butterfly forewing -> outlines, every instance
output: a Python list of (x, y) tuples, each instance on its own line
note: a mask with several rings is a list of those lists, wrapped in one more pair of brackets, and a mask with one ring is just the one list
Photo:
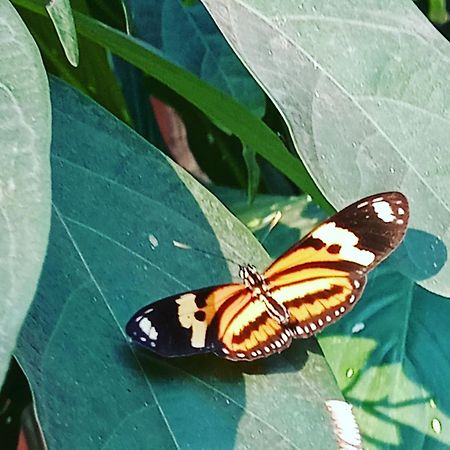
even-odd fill
[(385, 258), (399, 245), (406, 231), (409, 214), (408, 202), (402, 194), (397, 192), (388, 192), (365, 198), (349, 206), (321, 224), (274, 262), (267, 270), (264, 275), (270, 287), (273, 297), (288, 308), (291, 328), (297, 337), (308, 337), (339, 318), (343, 314), (349, 311), (361, 295), (366, 281), (365, 275)]
[(165, 298), (147, 306), (138, 311), (129, 321), (126, 328), (127, 334), (136, 342), (163, 356), (183, 356), (213, 351), (216, 340), (216, 335), (212, 323), (222, 304), (228, 301), (234, 303), (243, 296), (244, 286), (239, 284), (229, 284), (205, 288)]

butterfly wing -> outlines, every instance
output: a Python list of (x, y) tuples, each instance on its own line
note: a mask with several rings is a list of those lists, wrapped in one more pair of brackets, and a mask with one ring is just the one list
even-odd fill
[(266, 271), (264, 275), (274, 299), (286, 307), (290, 315), (289, 325), (295, 337), (308, 337), (334, 321), (352, 308), (361, 295), (366, 281), (366, 274), (375, 267), (399, 245), (406, 232), (409, 215), (408, 201), (400, 192), (387, 192), (364, 198), (349, 206), (321, 224), (274, 262)]
[(240, 284), (228, 284), (219, 286), (209, 287), (168, 297), (148, 305), (137, 312), (129, 321), (125, 330), (132, 340), (162, 356), (169, 357), (183, 356), (214, 351), (217, 340), (217, 335), (213, 323), (217, 312), (224, 303), (233, 304), (241, 299), (246, 291), (245, 287)]
[(217, 335), (217, 341), (215, 353), (231, 360), (252, 360), (268, 356), (274, 353), (279, 353), (290, 345), (292, 340), (292, 332), (283, 325), (269, 315), (265, 305), (262, 301), (252, 299), (250, 292), (246, 291), (237, 300), (225, 302), (218, 312), (215, 322), (215, 328)]

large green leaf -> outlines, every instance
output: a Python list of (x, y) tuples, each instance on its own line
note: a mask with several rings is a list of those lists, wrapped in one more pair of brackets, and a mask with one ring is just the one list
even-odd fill
[[(270, 0), (231, 0), (224, 2), (204, 0), (213, 17), (231, 44), (277, 105), (289, 124), (298, 151), (319, 187), (334, 206), (339, 208), (366, 194), (389, 190), (400, 190), (408, 196), (412, 204), (411, 226), (427, 232), (443, 240), (447, 247), (450, 242), (450, 186), (448, 172), (450, 129), (450, 95), (449, 44), (433, 27), (410, 0), (375, 1), (362, 3), (356, 7), (353, 0), (330, 1), (317, 0), (274, 2)], [(450, 262), (438, 274), (422, 281), (423, 285), (441, 295), (450, 296)], [(424, 261), (429, 265), (436, 263), (431, 248)], [(425, 259), (414, 250), (418, 267)]]
[(238, 268), (231, 269), (221, 257), (207, 258), (204, 254), (174, 246), (173, 240), (242, 262), (253, 261), (259, 266), (267, 265), (268, 258), (251, 234), (212, 195), (140, 137), (88, 99), (59, 82), (52, 82), (52, 92), (54, 129), (53, 146), (53, 220), (48, 254), (36, 299), (24, 325), (16, 355), (31, 383), (41, 424), (50, 449), (199, 448), (229, 449), (234, 448), (331, 449), (337, 446), (323, 401), (339, 397), (340, 393), (315, 342), (297, 343), (281, 355), (253, 363), (234, 363), (212, 356), (166, 360), (134, 348), (125, 337), (124, 326), (136, 309), (164, 296), (188, 289), (228, 281)]
[(50, 224), (50, 168), (49, 159), (50, 137), (50, 105), (47, 79), (37, 47), (20, 18), (8, 1), (2, 1), (0, 7), (0, 193), (0, 387), (3, 381), (21, 325), (34, 294), (44, 258)]
[[(450, 374), (450, 352), (448, 344), (450, 340), (450, 300), (431, 293), (416, 284), (412, 277), (404, 275), (414, 273), (409, 266), (411, 262), (407, 252), (408, 245), (403, 245), (369, 277), (369, 282), (361, 299), (352, 312), (319, 335), (319, 342), (347, 400), (357, 406), (355, 412), (366, 443), (370, 449), (406, 449), (410, 450), (450, 448), (450, 401), (447, 384)], [(277, 256), (295, 242), (323, 217), (320, 211), (306, 198), (284, 198), (259, 195), (254, 205), (246, 206), (244, 193), (218, 191), (219, 197), (255, 232), (261, 237), (265, 236), (264, 229), (278, 211), (281, 215), (279, 223), (266, 238), (265, 245), (272, 257)], [(405, 243), (415, 239), (419, 231), (409, 230)]]

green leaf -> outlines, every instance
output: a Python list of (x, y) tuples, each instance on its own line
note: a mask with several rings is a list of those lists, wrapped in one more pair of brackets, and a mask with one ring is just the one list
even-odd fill
[(446, 0), (428, 0), (429, 2), (428, 16), (430, 20), (434, 23), (439, 24), (443, 24), (449, 21), (449, 17), (446, 6)]
[(24, 325), (16, 355), (31, 384), (41, 425), (50, 449), (199, 448), (229, 449), (236, 448), (328, 449), (337, 448), (324, 403), (329, 398), (339, 398), (340, 393), (314, 341), (295, 344), (281, 355), (252, 363), (232, 363), (211, 355), (181, 359), (163, 359), (133, 347), (123, 333), (126, 322), (138, 308), (170, 294), (207, 285), (230, 281), (238, 267), (229, 267), (221, 257), (208, 257), (193, 250), (180, 249), (173, 245), (174, 240), (208, 252), (241, 261), (253, 261), (259, 268), (268, 264), (268, 258), (253, 236), (204, 188), (118, 120), (68, 86), (52, 82), (53, 126), (53, 220), (48, 254), (35, 302)]
[[(147, 74), (153, 77), (185, 98), (210, 118), (213, 122), (229, 132), (234, 134), (245, 144), (256, 151), (298, 186), (308, 193), (322, 206), (330, 211), (330, 206), (312, 181), (309, 174), (301, 162), (291, 154), (287, 150), (276, 134), (272, 131), (260, 120), (231, 98), (184, 70), (162, 58), (152, 47), (145, 43), (84, 15), (78, 13), (74, 13), (75, 20), (78, 33), (107, 48), (117, 55), (130, 62)], [(28, 0), (15, 0), (15, 2), (39, 14), (43, 14), (43, 9)]]
[(66, 57), (72, 66), (77, 67), (79, 60), (79, 52), (75, 27), (71, 8), (69, 0), (52, 0), (45, 5), (50, 18), (52, 21), (64, 50)]
[[(410, 275), (418, 275), (413, 271), (408, 251), (408, 242), (417, 238), (418, 231), (410, 230), (404, 244), (384, 263), (370, 275), (368, 284), (361, 299), (352, 311), (317, 337), (346, 399), (357, 407), (355, 411), (364, 439), (369, 449), (443, 449), (450, 445), (450, 403), (446, 381), (450, 376), (449, 326), (450, 308), (449, 300), (431, 293), (416, 284)], [(252, 206), (244, 205), (245, 194), (221, 190), (218, 195), (232, 211), (257, 233), (269, 221), (274, 211), (280, 211), (282, 215), (279, 223), (267, 237), (265, 244), (272, 258), (278, 256), (305, 234), (324, 216), (305, 198), (274, 198), (270, 196), (258, 196)]]
[(50, 167), (49, 163), (50, 133), (50, 105), (47, 78), (35, 43), (14, 8), (7, 1), (0, 4), (0, 118), (0, 242), (0, 387), (3, 382), (19, 331), (34, 294), (44, 258), (50, 224)]
[(247, 169), (247, 195), (249, 203), (253, 202), (259, 186), (260, 180), (260, 168), (257, 161), (256, 157), (256, 153), (251, 149), (244, 145), (243, 150), (243, 155), (244, 159)]
[[(206, 6), (232, 46), (274, 101), (289, 124), (298, 152), (320, 189), (335, 207), (340, 208), (367, 194), (397, 189), (407, 195), (412, 205), (411, 227), (427, 232), (443, 240), (447, 247), (450, 243), (450, 190), (448, 162), (450, 158), (450, 89), (449, 44), (409, 0), (363, 3), (356, 8), (353, 0), (335, 2), (311, 0), (292, 2), (233, 0), (222, 2), (203, 0)], [(444, 268), (436, 275), (421, 282), (427, 288), (441, 295), (450, 296), (450, 263), (446, 262)], [(425, 264), (436, 264), (431, 251)], [(417, 265), (424, 264), (418, 256)]]

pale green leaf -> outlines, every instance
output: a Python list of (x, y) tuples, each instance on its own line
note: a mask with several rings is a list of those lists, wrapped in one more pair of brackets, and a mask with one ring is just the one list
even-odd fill
[(34, 294), (44, 258), (50, 224), (50, 168), (49, 159), (50, 137), (50, 105), (47, 79), (38, 50), (31, 36), (15, 10), (7, 0), (0, 3), (0, 275), (0, 386), (4, 379), (19, 331)]
[(66, 56), (68, 60), (74, 67), (78, 66), (79, 58), (79, 52), (75, 27), (71, 8), (70, 4), (70, 0), (50, 0), (46, 5), (46, 9), (52, 21)]
[[(204, 0), (214, 19), (235, 50), (276, 104), (287, 121), (300, 156), (321, 190), (335, 207), (340, 208), (365, 195), (388, 190), (399, 190), (407, 195), (411, 203), (411, 227), (430, 233), (447, 246), (450, 242), (450, 183), (449, 171), (450, 149), (450, 46), (410, 0), (369, 1), (356, 4), (353, 0), (330, 1), (316, 0), (275, 2), (271, 0), (230, 0), (223, 2)], [(446, 263), (438, 274), (421, 282), (424, 286), (442, 295), (450, 296), (450, 263)], [(430, 248), (425, 260), (417, 255), (417, 264), (438, 265)]]

